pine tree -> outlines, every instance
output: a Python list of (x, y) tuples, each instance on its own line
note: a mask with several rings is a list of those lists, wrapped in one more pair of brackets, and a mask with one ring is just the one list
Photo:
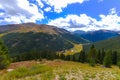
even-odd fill
[(96, 63), (94, 59), (95, 58), (90, 58), (89, 61), (90, 66), (93, 66), (94, 67)]
[(106, 53), (104, 49), (104, 47), (101, 52), (100, 59), (100, 64), (103, 64), (103, 61)]
[(101, 52), (102, 51), (98, 50), (97, 57), (97, 62), (100, 63), (101, 63)]
[(117, 55), (117, 51), (114, 51), (112, 55), (112, 62), (115, 66), (117, 63), (117, 57), (118, 59)]
[(60, 54), (60, 59), (65, 60), (65, 56), (62, 52), (62, 54)]
[(78, 63), (79, 62), (81, 62), (81, 54), (82, 50), (79, 55)]
[(76, 61), (75, 54), (74, 55), (73, 53), (72, 58), (73, 56), (72, 61)]
[(66, 55), (65, 58), (65, 60), (70, 61), (70, 55)]
[(11, 61), (9, 56), (8, 55), (8, 51), (7, 47), (6, 47), (1, 39), (0, 40), (0, 69), (3, 69), (8, 67)]
[(119, 68), (120, 70), (120, 60), (119, 62), (118, 60), (117, 65)]
[(112, 64), (112, 51), (108, 51), (105, 56), (104, 58), (103, 65), (106, 67), (110, 68)]
[(86, 60), (86, 56), (84, 48), (82, 52), (81, 50), (80, 57), (81, 55), (81, 60), (80, 60), (83, 64)]
[[(97, 62), (97, 52), (95, 48), (94, 45), (91, 46), (91, 48), (88, 54), (88, 60), (89, 60), (89, 63), (91, 66), (95, 66), (96, 62)], [(92, 65), (91, 64), (92, 64)]]

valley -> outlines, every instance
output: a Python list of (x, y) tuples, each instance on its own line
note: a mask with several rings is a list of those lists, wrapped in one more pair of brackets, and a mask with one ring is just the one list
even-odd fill
[[(0, 49), (2, 54), (1, 55), (8, 53), (5, 58), (3, 55), (1, 59), (7, 59), (8, 55), (9, 55), (11, 64), (4, 69), (0, 71), (0, 80), (120, 80), (120, 68), (119, 70), (120, 64), (120, 46), (119, 44), (120, 40), (120, 36), (116, 33), (118, 32), (107, 31), (103, 32), (103, 30), (94, 32), (93, 33), (89, 32), (88, 33), (80, 32), (80, 34), (84, 34), (84, 37), (80, 35), (72, 32), (67, 31), (67, 30), (48, 25), (40, 24), (40, 25), (33, 23), (26, 23), (22, 24), (17, 24), (0, 26), (0, 35), (2, 47)], [(4, 63), (8, 64), (8, 62), (4, 60)], [(85, 38), (86, 35), (87, 38)], [(94, 38), (95, 41), (93, 41)]]
[(0, 0), (0, 80), (120, 80), (120, 0), (63, 0)]

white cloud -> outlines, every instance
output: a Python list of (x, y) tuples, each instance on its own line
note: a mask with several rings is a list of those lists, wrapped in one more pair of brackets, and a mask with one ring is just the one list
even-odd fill
[(57, 26), (61, 28), (64, 28), (71, 31), (78, 30), (82, 30), (86, 31), (95, 30), (103, 29), (112, 30), (119, 30), (120, 32), (120, 15), (119, 17), (116, 13), (116, 11), (115, 8), (111, 9), (109, 14), (107, 15), (102, 15), (104, 14), (99, 15), (101, 19), (98, 21), (96, 19), (86, 15), (87, 14), (82, 14), (78, 16), (76, 15), (69, 15), (64, 18), (61, 18), (63, 17), (53, 20), (52, 20), (47, 24), (52, 25), (53, 25)]
[(45, 7), (44, 6), (44, 5), (41, 0), (36, 0), (41, 8)]
[(34, 4), (30, 4), (28, 0), (1, 0), (0, 3), (0, 8), (1, 8), (5, 11), (4, 14), (0, 15), (2, 17), (4, 17), (4, 21), (1, 21), (0, 23), (4, 22), (8, 23), (12, 22), (10, 23), (21, 23), (21, 21), (26, 22), (35, 22), (36, 20), (40, 20), (44, 18), (42, 10), (41, 12), (38, 11), (38, 7)]
[(60, 13), (61, 11), (62, 13), (62, 9), (66, 7), (67, 7), (67, 5), (74, 3), (80, 3), (80, 4), (84, 2), (84, 1), (88, 1), (86, 0), (43, 0), (44, 2), (52, 7), (54, 7), (54, 12)]
[(4, 12), (0, 12), (0, 16), (4, 15)]
[(120, 21), (120, 15), (119, 17), (116, 13), (116, 10), (114, 9), (112, 9), (110, 13), (108, 13), (110, 14), (106, 16), (104, 15), (100, 15), (101, 19), (102, 20), (98, 22), (98, 25), (100, 25), (104, 27), (109, 30), (114, 30), (112, 29), (116, 30), (120, 30), (120, 23), (119, 25)]
[(110, 8), (110, 13), (108, 14), (112, 15), (116, 14), (116, 8), (112, 8), (111, 10)]
[(44, 9), (47, 13), (48, 12), (51, 11), (51, 7), (48, 7)]
[[(52, 20), (47, 24), (57, 26), (61, 28), (64, 28), (69, 30), (71, 29), (74, 30), (72, 29), (76, 30), (78, 29), (85, 30), (86, 30), (86, 27), (88, 31), (88, 28), (92, 27), (91, 28), (95, 25), (92, 23), (96, 22), (96, 20), (90, 17), (85, 14), (81, 14), (80, 16), (74, 15), (69, 15), (65, 17), (67, 18), (60, 18), (53, 20)], [(88, 26), (88, 25), (92, 25), (93, 26)]]

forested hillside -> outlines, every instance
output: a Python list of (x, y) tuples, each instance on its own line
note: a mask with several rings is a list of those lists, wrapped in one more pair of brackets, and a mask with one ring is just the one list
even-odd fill
[(32, 53), (36, 52), (37, 53), (42, 52), (47, 50), (48, 51), (60, 51), (72, 48), (73, 48), (75, 43), (76, 44), (88, 43), (88, 41), (80, 37), (78, 37), (63, 29), (55, 27), (55, 26), (44, 25), (40, 25), (32, 23), (26, 23), (24, 24), (20, 24), (8, 25), (0, 26), (0, 33), (2, 34), (0, 34), (5, 43), (8, 47), (10, 55), (16, 55), (24, 53)]
[(116, 51), (114, 50), (119, 51), (120, 51), (120, 36), (116, 37), (114, 37), (109, 39), (97, 42), (86, 45), (84, 45), (84, 47), (86, 50), (87, 51), (88, 51), (91, 45), (94, 44), (97, 49), (101, 49), (110, 50)]

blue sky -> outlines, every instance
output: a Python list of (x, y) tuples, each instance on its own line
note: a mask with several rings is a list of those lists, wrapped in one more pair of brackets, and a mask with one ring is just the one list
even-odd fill
[(57, 27), (66, 29), (70, 31), (81, 30), (87, 31), (94, 30), (104, 29), (111, 30), (115, 30), (120, 31), (120, 0), (1, 0), (0, 3), (0, 25), (13, 24), (23, 23), (32, 22), (39, 24), (47, 24), (57, 26)]

